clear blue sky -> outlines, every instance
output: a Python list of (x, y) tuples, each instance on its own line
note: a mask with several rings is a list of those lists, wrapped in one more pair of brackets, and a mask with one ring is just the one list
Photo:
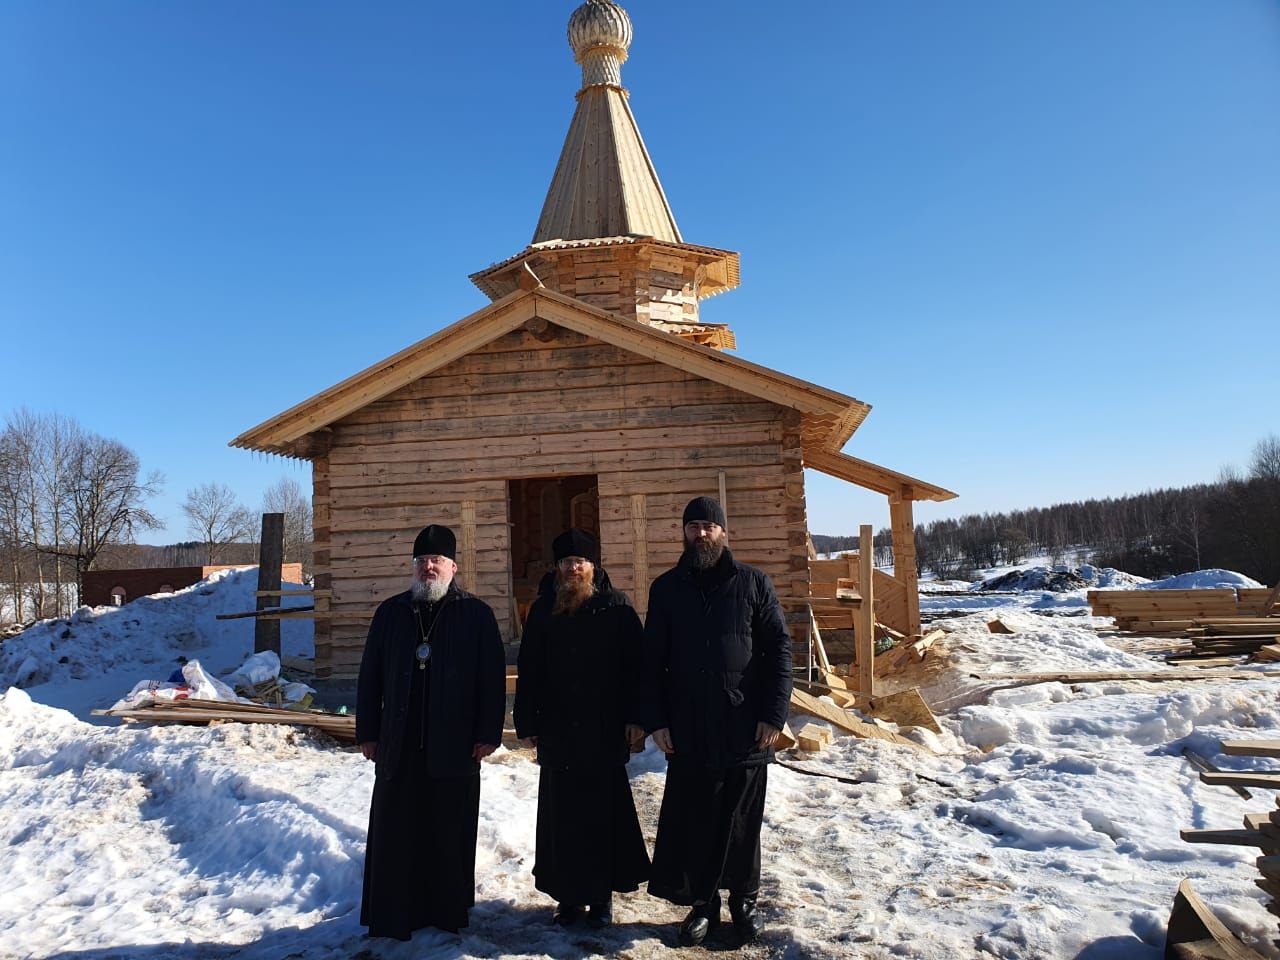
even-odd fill
[[(916, 508), (918, 521), (1207, 480), (1280, 425), (1280, 5), (1273, 0), (866, 0), (802, 4), (633, 0), (636, 40), (623, 77), (686, 240), (742, 251), (743, 287), (705, 304), (704, 317), (734, 326), (743, 356), (867, 400), (875, 409), (846, 450), (959, 491), (961, 500)], [(158, 542), (186, 536), (179, 505), (187, 488), (212, 479), (232, 485), (251, 506), (281, 474), (309, 482), (305, 469), (225, 447), (232, 436), (485, 304), (466, 274), (519, 251), (530, 239), (574, 104), (579, 74), (563, 37), (572, 2), (436, 4), (253, 0), (100, 3), (8, 0), (0, 14), (0, 409), (58, 410), (129, 444), (167, 477)], [(881, 498), (811, 475), (810, 512), (815, 531), (837, 533), (888, 520)]]

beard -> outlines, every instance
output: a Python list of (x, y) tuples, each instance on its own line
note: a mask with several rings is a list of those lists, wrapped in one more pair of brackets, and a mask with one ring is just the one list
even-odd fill
[(595, 592), (594, 577), (576, 571), (567, 575), (562, 573), (558, 575), (556, 599), (553, 608), (553, 614), (576, 613), (581, 607)]
[(421, 580), (415, 576), (411, 584), (412, 600), (417, 603), (435, 603), (442, 599), (448, 590), (452, 579)]
[(722, 536), (716, 539), (707, 538), (695, 540), (691, 542), (686, 538), (685, 545), (685, 552), (695, 570), (705, 571), (715, 567), (723, 555), (726, 545), (726, 539)]

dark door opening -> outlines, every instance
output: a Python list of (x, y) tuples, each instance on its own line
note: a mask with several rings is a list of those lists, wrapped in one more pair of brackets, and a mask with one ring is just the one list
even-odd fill
[(553, 569), (552, 540), (570, 527), (582, 528), (599, 538), (599, 513), (598, 478), (594, 475), (512, 479), (508, 482), (509, 514), (511, 525), (511, 572), (516, 615), (515, 636), (519, 636), (530, 606), (534, 600), (542, 577)]

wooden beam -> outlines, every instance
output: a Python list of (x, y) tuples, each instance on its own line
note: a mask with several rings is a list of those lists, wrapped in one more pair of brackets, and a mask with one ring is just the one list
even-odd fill
[(848, 455), (829, 451), (806, 445), (804, 452), (804, 465), (808, 467), (888, 496), (903, 495), (905, 491), (911, 500), (927, 500), (939, 502), (957, 498), (957, 494), (949, 490)]
[(463, 500), (460, 505), (461, 529), (461, 549), (462, 561), (460, 573), (464, 590), (475, 591), (477, 587), (476, 501), (472, 500)]
[(871, 525), (861, 525), (859, 551), (859, 590), (861, 597), (856, 616), (857, 628), (855, 632), (857, 683), (857, 689), (871, 697), (875, 697), (875, 663), (874, 557), (873, 529)]
[[(259, 557), (256, 608), (260, 611), (267, 609), (271, 604), (267, 594), (281, 590), (281, 581), (284, 550), (284, 513), (263, 513), (262, 518)], [(278, 657), (281, 652), (280, 625), (277, 619), (260, 617), (255, 620), (254, 643), (255, 652), (273, 651)]]
[(1206, 784), (1213, 785), (1280, 790), (1280, 771), (1254, 772), (1233, 772), (1229, 771), (1217, 772), (1201, 771), (1200, 776), (1201, 781)]
[(906, 597), (906, 633), (913, 635), (919, 634), (921, 630), (920, 607), (912, 500), (903, 492), (889, 497), (894, 563), (894, 578), (903, 585)]
[(642, 493), (631, 494), (632, 549), (633, 585), (634, 594), (633, 601), (636, 610), (642, 613), (646, 612), (649, 586), (649, 569), (647, 543), (647, 495)]

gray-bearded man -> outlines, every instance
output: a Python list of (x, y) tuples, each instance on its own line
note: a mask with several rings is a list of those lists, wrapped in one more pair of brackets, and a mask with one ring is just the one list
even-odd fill
[(690, 502), (683, 515), (685, 551), (676, 567), (655, 579), (650, 592), (645, 632), (641, 712), (645, 728), (669, 760), (648, 892), (691, 909), (678, 930), (682, 945), (700, 945), (720, 922), (721, 890), (728, 890), (730, 914), (740, 942), (756, 939), (764, 927), (757, 910), (760, 879), (760, 835), (764, 811), (768, 764), (788, 711), (792, 682), (791, 644), (783, 613), (768, 575), (736, 561), (727, 547), (724, 512), (717, 500), (702, 496)]
[(375, 613), (364, 651), (358, 681), (356, 732), (365, 758), (377, 764), (370, 812), (361, 917), (371, 936), (408, 940), (419, 928), (432, 927), (454, 933), (468, 925), (468, 911), (474, 904), (474, 873), (480, 790), (480, 761), (501, 743), (505, 705), (504, 651), (493, 611), (483, 602), (454, 583), (456, 539), (449, 528), (432, 524), (420, 532), (413, 546), (414, 571), (410, 589), (383, 602)]

